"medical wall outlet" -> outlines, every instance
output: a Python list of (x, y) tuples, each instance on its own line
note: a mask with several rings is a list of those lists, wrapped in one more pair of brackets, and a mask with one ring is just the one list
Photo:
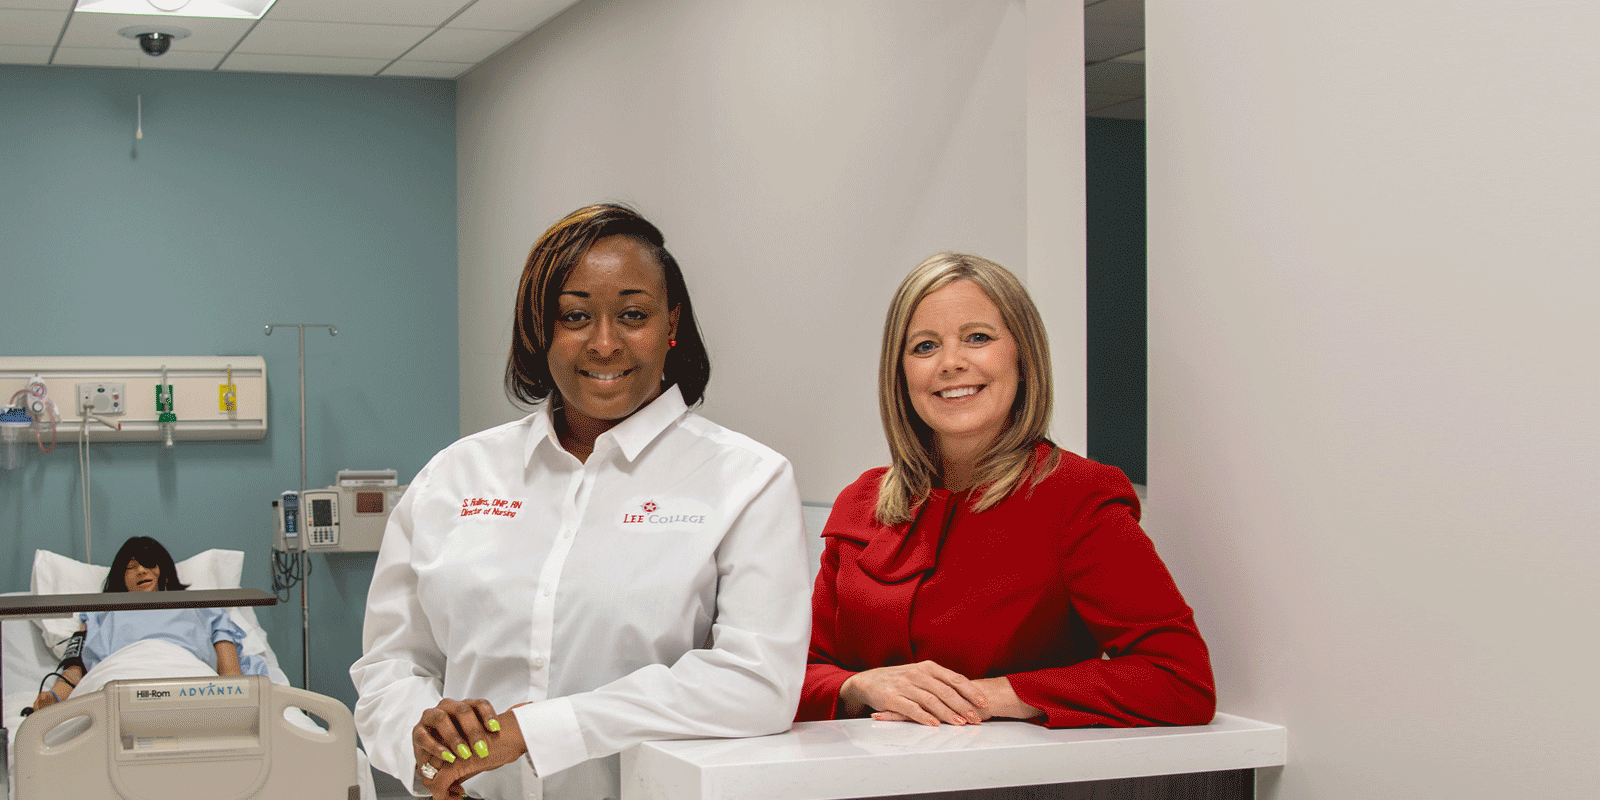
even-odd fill
[(78, 402), (76, 407), (80, 412), (85, 411), (104, 416), (125, 414), (126, 408), (126, 384), (119, 382), (92, 382), (76, 384)]
[[(5, 420), (0, 426), (0, 444), (4, 445), (5, 454), (0, 455), (0, 465), (10, 470), (20, 466), (22, 455), (21, 447), (27, 433), (32, 433), (35, 441), (44, 453), (51, 453), (58, 441), (58, 429), (60, 421), (59, 408), (49, 396), (47, 384), (40, 374), (34, 373), (22, 379), (20, 387), (6, 386), (0, 389), (9, 399), (1, 409), (5, 412)], [(48, 432), (50, 444), (47, 449), (43, 443)], [(18, 377), (27, 372), (18, 372)]]
[[(207, 440), (260, 440), (267, 432), (267, 390), (264, 359), (259, 356), (156, 356), (56, 357), (0, 356), (0, 406), (36, 379), (63, 395), (57, 399), (61, 445), (76, 446), (75, 432), (86, 414), (114, 419), (122, 429), (96, 428), (93, 443), (165, 441), (169, 433), (175, 442)], [(233, 387), (233, 410), (224, 410), (221, 386)], [(121, 411), (101, 405), (113, 403), (114, 388), (121, 387)], [(96, 405), (85, 411), (83, 404), (85, 386)], [(44, 417), (46, 445), (50, 442), (49, 414)], [(158, 393), (156, 386), (170, 387), (170, 403), (165, 392)]]
[(176, 429), (177, 417), (174, 411), (174, 392), (171, 384), (157, 383), (155, 390), (155, 405), (157, 413), (157, 421), (165, 447), (172, 447), (174, 443), (174, 436)]
[(50, 397), (48, 387), (43, 376), (36, 372), (23, 381), (22, 385), (10, 394), (12, 403), (20, 404), (30, 419), (35, 430), (43, 432), (59, 422), (59, 408)]
[(237, 385), (232, 383), (227, 383), (218, 385), (218, 411), (226, 413), (232, 413), (237, 411)]

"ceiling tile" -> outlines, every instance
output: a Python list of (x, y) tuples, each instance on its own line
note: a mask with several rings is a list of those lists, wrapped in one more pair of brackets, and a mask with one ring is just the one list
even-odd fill
[(49, 63), (49, 57), (53, 47), (44, 46), (0, 45), (0, 63), (7, 64), (27, 64), (44, 65)]
[(277, 22), (267, 19), (260, 22), (238, 47), (237, 52), (257, 54), (323, 56), (355, 58), (394, 59), (433, 32), (428, 27), (339, 23)]
[(51, 10), (64, 13), (72, 7), (70, 0), (0, 0), (0, 9), (28, 9)]
[(373, 76), (388, 63), (388, 59), (347, 58), (312, 56), (259, 54), (235, 52), (226, 59), (219, 69), (223, 71), (235, 71)]
[(212, 70), (222, 58), (222, 53), (212, 53), (174, 50), (158, 58), (147, 56), (135, 46), (130, 48), (107, 49), (62, 47), (58, 48), (51, 63), (58, 66), (85, 66), (154, 69)]
[(1085, 24), (1092, 23), (1144, 27), (1144, 0), (1103, 0), (1085, 6)]
[(9, 45), (54, 45), (67, 19), (67, 13), (63, 11), (0, 9), (0, 44)]
[(382, 22), (387, 24), (437, 27), (443, 24), (472, 0), (277, 0), (264, 18), (273, 21), (300, 21), (366, 23)]
[(413, 77), (454, 79), (473, 67), (475, 63), (464, 63), (425, 61), (402, 59), (389, 65), (379, 75), (385, 77)]
[(1095, 24), (1085, 22), (1085, 39), (1084, 60), (1090, 62), (1101, 61), (1119, 56), (1129, 52), (1141, 50), (1144, 46), (1143, 29), (1135, 27)]
[(1131, 119), (1145, 119), (1145, 99), (1141, 97), (1122, 103), (1099, 109), (1088, 113), (1087, 116), (1102, 118)]
[(484, 30), (512, 30), (528, 32), (576, 4), (577, 0), (479, 0), (450, 22), (451, 26)]
[[(144, 57), (136, 41), (119, 35), (119, 31), (125, 27), (154, 25), (158, 28), (170, 20), (164, 19), (153, 22), (151, 16), (85, 13), (73, 15), (61, 42), (62, 46), (113, 50), (125, 48)], [(232, 48), (254, 23), (250, 20), (211, 18), (185, 18), (173, 24), (190, 32), (190, 36), (174, 41), (168, 54), (164, 58), (182, 52), (224, 53)]]
[(405, 55), (410, 58), (422, 60), (478, 63), (524, 36), (524, 31), (498, 31), (470, 30), (448, 27), (438, 31)]

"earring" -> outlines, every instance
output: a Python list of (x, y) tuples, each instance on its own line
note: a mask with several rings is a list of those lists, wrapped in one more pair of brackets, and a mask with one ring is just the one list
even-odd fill
[(676, 347), (677, 343), (676, 339), (669, 339), (669, 347)]

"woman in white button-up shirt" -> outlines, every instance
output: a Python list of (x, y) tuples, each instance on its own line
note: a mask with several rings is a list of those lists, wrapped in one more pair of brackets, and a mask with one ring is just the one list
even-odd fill
[(627, 208), (602, 204), (578, 210), (551, 227), (535, 244), (521, 279), (506, 383), (517, 400), (546, 402), (527, 418), (464, 438), (442, 451), (418, 474), (390, 519), (368, 596), (362, 656), (352, 667), (358, 728), (373, 764), (434, 797), (591, 799), (620, 797), (618, 752), (651, 739), (761, 735), (787, 730), (797, 706), (809, 639), (808, 569), (798, 494), (789, 463), (774, 451), (688, 411), (700, 401), (710, 370), (681, 273), (654, 226)]

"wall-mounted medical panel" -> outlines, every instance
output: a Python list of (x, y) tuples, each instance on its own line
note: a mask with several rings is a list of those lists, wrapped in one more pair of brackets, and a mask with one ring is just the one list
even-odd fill
[(67, 445), (75, 442), (87, 414), (91, 442), (163, 442), (169, 434), (174, 441), (217, 440), (255, 440), (264, 438), (267, 429), (266, 364), (261, 356), (190, 356), (44, 357), (0, 356), (0, 406), (29, 404), (29, 415), (39, 416), (40, 392), (28, 390), (38, 381), (44, 384), (43, 396), (53, 403), (58, 414), (57, 441)]

